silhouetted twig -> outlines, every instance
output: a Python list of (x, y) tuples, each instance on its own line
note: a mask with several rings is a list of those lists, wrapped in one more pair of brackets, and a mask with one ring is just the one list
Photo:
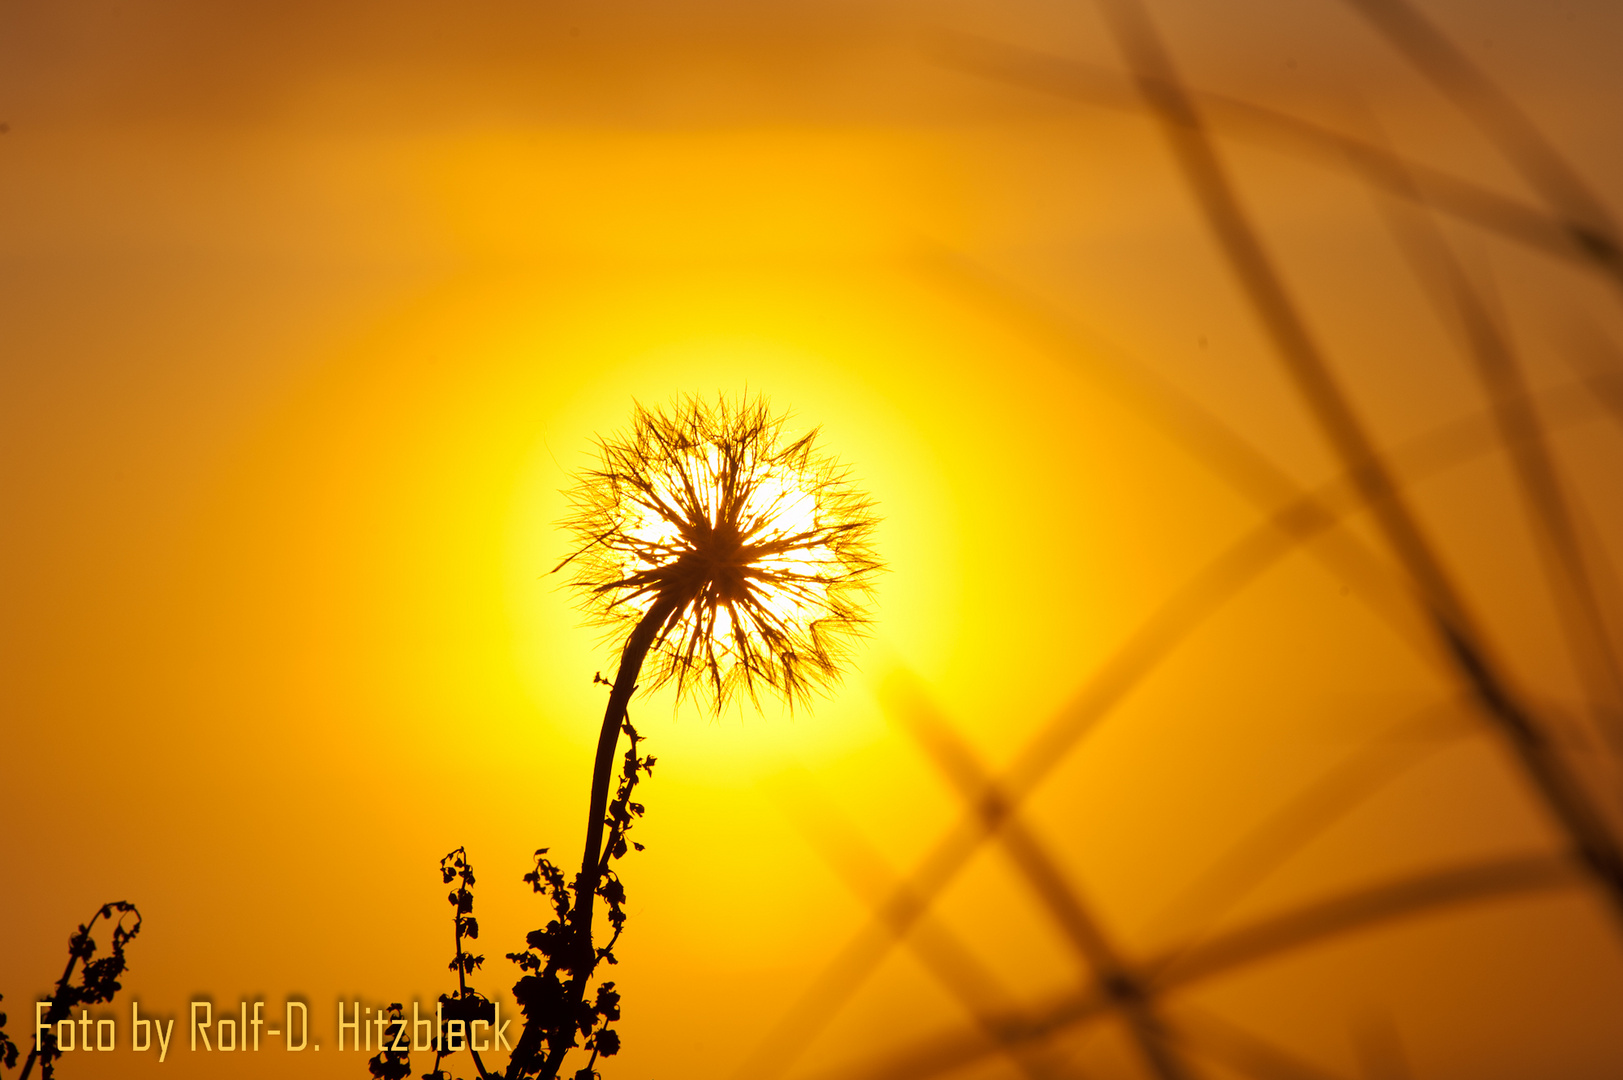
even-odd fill
[[(464, 847), (459, 847), (440, 859), (441, 883), (456, 886), (446, 897), (453, 914), (453, 956), (447, 968), (457, 974), (457, 990), (438, 996), (438, 1018), (449, 1024), (459, 1024), (461, 1046), (450, 1046), (450, 1031), (441, 1029), (438, 1023), (430, 1044), (435, 1053), (433, 1069), (424, 1075), (424, 1080), (452, 1080), (451, 1074), (442, 1067), (445, 1057), (464, 1049), (468, 1050), (479, 1076), (488, 1080), (491, 1076), (470, 1036), (475, 1020), (489, 1024), (497, 1020), (493, 1003), (468, 985), (468, 976), (481, 967), (485, 957), (470, 951), (464, 943), (479, 939), (480, 928), (474, 910), (475, 873)], [(400, 1080), (409, 1074), (409, 1058), (404, 1051), (385, 1049), (370, 1064), (374, 1075), (383, 1080)], [(397, 1012), (400, 1006), (392, 1005), (391, 1010)], [(397, 1015), (394, 1021), (403, 1023)]]
[[(379, 1053), (368, 1061), (369, 1073), (378, 1080), (407, 1080), (411, 1073), (409, 1040), (410, 1034), (407, 1030), (403, 1015), (403, 1005), (397, 1002), (389, 1004), (386, 1020), (379, 1028), (380, 1044)], [(450, 1080), (449, 1074), (441, 1073), (437, 1057), (435, 1071), (425, 1075), (425, 1080)]]
[[(14, 1067), (19, 1055), (19, 1049), (15, 1043), (4, 1030), (7, 1019), (7, 1014), (0, 1010), (0, 1068), (9, 1069)], [(0, 995), (2, 1001), (4, 995)]]
[[(112, 902), (102, 906), (86, 924), (81, 924), (70, 938), (68, 963), (57, 983), (44, 1019), (49, 1026), (43, 1040), (37, 1040), (25, 1062), (18, 1080), (27, 1080), (36, 1061), (40, 1063), (42, 1080), (52, 1080), (55, 1061), (63, 1054), (57, 1043), (56, 1024), (67, 1018), (75, 1005), (92, 1005), (110, 1001), (122, 987), (118, 980), (127, 968), (125, 949), (141, 929), (141, 915), (132, 903)], [(109, 955), (92, 960), (98, 946), (91, 934), (96, 922), (103, 919), (113, 923)], [(80, 968), (78, 984), (71, 983), (76, 966)], [(133, 917), (133, 925), (125, 925), (128, 917)], [(9, 1052), (5, 1052), (12, 1062), (16, 1058)]]
[(650, 775), (656, 759), (638, 754), (641, 738), (627, 719), (621, 727), (628, 740), (616, 794), (605, 810), (609, 831), (595, 872), (597, 895), (605, 901), (613, 936), (584, 959), (579, 954), (580, 936), (571, 920), (581, 909), (578, 892), (583, 878), (577, 878), (573, 905), (561, 871), (545, 857), (546, 848), (535, 852), (536, 867), (524, 877), (534, 891), (548, 898), (556, 918), (528, 935), (526, 951), (506, 954), (524, 973), (513, 989), (526, 1021), (505, 1074), (512, 1080), (533, 1075), (555, 1077), (566, 1053), (580, 1042), (591, 1053), (587, 1063), (573, 1074), (579, 1080), (590, 1080), (598, 1058), (616, 1055), (620, 1047), (619, 1034), (609, 1025), (620, 1019), (620, 995), (612, 980), (598, 984), (593, 1000), (585, 1000), (585, 991), (599, 963), (617, 964), (614, 952), (626, 920), (624, 887), (610, 865), (632, 849), (643, 850), (643, 845), (626, 838), (645, 807), (631, 798), (642, 776)]

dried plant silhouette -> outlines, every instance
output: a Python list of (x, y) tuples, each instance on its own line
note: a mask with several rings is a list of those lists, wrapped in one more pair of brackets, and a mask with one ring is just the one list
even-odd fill
[[(122, 987), (119, 981), (127, 969), (126, 948), (141, 930), (141, 916), (134, 904), (122, 901), (105, 904), (70, 936), (67, 963), (56, 985), (42, 1020), (49, 1028), (42, 1039), (37, 1038), (20, 1071), (18, 1080), (28, 1080), (37, 1061), (43, 1080), (50, 1080), (62, 1055), (89, 1044), (96, 1027), (89, 1017), (88, 1006), (110, 1002)], [(0, 1066), (9, 1069), (16, 1065), (20, 1050), (4, 1030), (7, 1016), (0, 1012)], [(93, 935), (97, 922), (105, 920), (112, 926), (108, 955), (95, 959), (98, 945)], [(83, 1006), (79, 1019), (71, 1015), (75, 1006)], [(78, 972), (78, 983), (73, 982), (76, 968)], [(59, 1028), (65, 1021), (67, 1029)]]
[[(590, 1056), (572, 1075), (578, 1080), (596, 1077), (598, 1060), (618, 1053), (619, 1033), (609, 1025), (620, 1019), (619, 994), (613, 981), (599, 982), (590, 1001), (584, 996), (599, 963), (617, 964), (614, 952), (626, 922), (626, 892), (611, 864), (642, 845), (627, 836), (645, 808), (631, 797), (639, 781), (652, 772), (656, 759), (638, 753), (641, 738), (627, 719), (620, 726), (628, 741), (616, 794), (603, 811), (608, 830), (589, 875), (584, 870), (571, 887), (543, 849), (534, 852), (535, 866), (523, 879), (552, 906), (554, 918), (527, 936), (525, 950), (505, 954), (523, 973), (513, 990), (524, 1024), (516, 1041), (504, 1048), (497, 1034), (506, 1030), (496, 1003), (469, 984), (469, 977), (482, 967), (486, 957), (471, 950), (481, 933), (474, 909), (475, 871), (463, 847), (446, 854), (439, 863), (442, 883), (455, 886), (446, 899), (452, 910), (454, 949), (448, 969), (457, 975), (457, 988), (438, 998), (434, 1033), (426, 1048), (434, 1053), (433, 1066), (423, 1080), (454, 1080), (446, 1060), (466, 1051), (479, 1078), (556, 1077), (569, 1050), (581, 1045)], [(410, 1051), (415, 1048), (399, 1003), (389, 1005), (388, 1029), (394, 1036), (367, 1065), (378, 1080), (403, 1080), (411, 1075)], [(604, 945), (594, 947), (590, 933), (591, 902), (580, 902), (583, 889), (604, 901), (612, 934)], [(498, 1073), (487, 1066), (479, 1050), (511, 1049), (506, 1067)], [(476, 1033), (475, 1023), (486, 1025), (483, 1036)]]
[[(854, 487), (848, 470), (817, 448), (817, 430), (790, 438), (785, 415), (774, 415), (764, 397), (683, 398), (665, 409), (636, 408), (629, 433), (598, 442), (599, 466), (582, 473), (568, 495), (573, 509), (564, 525), (574, 549), (553, 571), (569, 568), (584, 611), (620, 652), (615, 679), (593, 678), (611, 688), (597, 747), (581, 867), (571, 884), (541, 848), (525, 881), (551, 905), (555, 918), (526, 937), (527, 949), (506, 955), (524, 973), (512, 990), (525, 1022), (505, 1070), (506, 1078), (557, 1077), (569, 1051), (579, 1046), (590, 1055), (572, 1076), (587, 1080), (619, 1049), (620, 996), (613, 981), (591, 982), (600, 964), (617, 964), (614, 952), (627, 922), (626, 892), (612, 864), (640, 845), (628, 836), (645, 807), (631, 797), (656, 760), (638, 753), (641, 737), (628, 719), (628, 706), (649, 667), (646, 690), (674, 685), (678, 702), (697, 699), (718, 713), (740, 692), (756, 706), (770, 692), (796, 709), (843, 677), (852, 644), (868, 631), (874, 578), (883, 569), (873, 550), (874, 503)], [(494, 1022), (494, 1005), (466, 982), (485, 959), (465, 948), (480, 935), (473, 909), (474, 871), (461, 847), (440, 861), (454, 917), (456, 990), (438, 999), (442, 1016), (470, 1031), (474, 1021)], [(467, 1048), (479, 1077), (493, 1077), (472, 1045), (435, 1034), (433, 1080), (451, 1080), (444, 1059)], [(369, 1069), (381, 1080), (401, 1080), (411, 1072), (408, 1053), (389, 1049), (372, 1059)], [(604, 902), (610, 933), (606, 944), (593, 944), (595, 900)], [(614, 797), (608, 795), (621, 734), (627, 741)]]
[[(1325, 1078), (1337, 1073), (1175, 997), (1181, 990), (1342, 935), (1511, 897), (1587, 889), (1623, 917), (1623, 850), (1598, 775), (1619, 746), (1618, 580), (1548, 446), (1556, 429), (1608, 418), (1623, 427), (1623, 369), (1616, 349), (1593, 334), (1567, 386), (1533, 386), (1493, 302), (1455, 254), (1432, 215), (1445, 215), (1623, 286), (1617, 231), (1605, 207), (1528, 116), (1427, 19), (1404, 0), (1347, 0), (1496, 146), (1545, 204), (1541, 207), (1403, 157), (1373, 137), (1350, 135), (1265, 107), (1188, 88), (1139, 0), (1099, 0), (1106, 27), (1127, 64), (1125, 76), (971, 35), (937, 32), (926, 43), (932, 59), (963, 72), (1150, 116), (1163, 131), (1179, 176), (1307, 412), (1339, 459), (1342, 476), (1306, 491), (1221, 419), (993, 274), (952, 253), (930, 250), (918, 266), (932, 280), (1035, 337), (1176, 442), (1261, 512), (1261, 522), (1201, 569), (1089, 675), (1080, 691), (999, 771), (983, 766), (914, 682), (894, 680), (886, 708), (963, 800), (965, 815), (904, 874), (893, 871), (828, 804), (802, 789), (794, 815), (811, 841), (873, 912), (872, 922), (832, 958), (734, 1076), (773, 1077), (786, 1072), (899, 941), (904, 942), (974, 1020), (838, 1069), (841, 1078), (918, 1078), (950, 1074), (1002, 1054), (1024, 1076), (1076, 1076), (1055, 1041), (1107, 1017), (1120, 1021), (1149, 1076), (1186, 1075), (1194, 1056), (1246, 1076)], [(1187, 638), (1286, 555), (1298, 552), (1325, 564), (1428, 665), (1458, 687), (1454, 698), (1408, 720), (1305, 787), (1223, 855), (1149, 922), (1151, 936), (1171, 943), (1136, 955), (1121, 953), (1062, 862), (1022, 818), (1022, 802)], [(1454, 333), (1489, 409), (1399, 446), (1381, 446), (1343, 388), (1282, 270), (1270, 254), (1212, 137), (1219, 132), (1305, 155), (1366, 184), (1432, 309)], [(1496, 745), (1514, 762), (1561, 835), (1555, 848), (1471, 858), (1377, 880), (1230, 926), (1223, 915), (1289, 858), (1426, 754), (1470, 737)], [(1586, 697), (1586, 715), (1572, 718), (1516, 686), (1467, 601), (1459, 573), (1424, 529), (1410, 489), (1424, 476), (1486, 454), (1503, 454), (1567, 651)], [(931, 906), (986, 841), (995, 839), (1086, 975), (1085, 989), (1033, 1001), (998, 980), (969, 945), (932, 916)], [(1388, 1022), (1379, 1037), (1358, 1043), (1367, 1073), (1411, 1075), (1397, 1030)], [(1355, 512), (1372, 514), (1384, 551), (1341, 526)], [(1603, 757), (1573, 761), (1574, 745)]]
[[(588, 832), (599, 846), (587, 845), (590, 867), (584, 867), (573, 886), (573, 906), (561, 871), (545, 858), (546, 848), (535, 852), (535, 867), (525, 878), (535, 892), (546, 897), (558, 917), (527, 936), (527, 950), (506, 956), (525, 973), (514, 987), (515, 998), (525, 1015), (525, 1025), (508, 1068), (508, 1076), (557, 1076), (564, 1057), (581, 1036), (591, 1057), (574, 1075), (579, 1080), (589, 1080), (599, 1057), (613, 1056), (619, 1049), (619, 1034), (607, 1025), (620, 1018), (619, 995), (611, 980), (600, 983), (591, 1002), (585, 999), (590, 980), (599, 963), (618, 963), (613, 951), (626, 924), (625, 889), (609, 864), (643, 845), (626, 838), (636, 819), (641, 817), (645, 807), (631, 798), (640, 777), (650, 774), (656, 760), (651, 756), (638, 757), (639, 736), (623, 713), (618, 727), (629, 739), (615, 796)], [(594, 896), (604, 900), (612, 933), (606, 945), (593, 947), (591, 922)], [(605, 823), (610, 831), (604, 843), (601, 830)]]
[[(474, 870), (461, 847), (440, 859), (441, 882), (457, 886), (447, 897), (453, 913), (454, 953), (447, 968), (457, 974), (458, 989), (441, 995), (436, 1003), (435, 1024), (428, 1048), (435, 1053), (433, 1068), (422, 1076), (431, 1080), (450, 1080), (452, 1073), (442, 1068), (446, 1056), (467, 1050), (480, 1076), (490, 1076), (474, 1039), (475, 1021), (492, 1026), (500, 1021), (493, 1003), (468, 985), (467, 977), (482, 965), (485, 958), (468, 951), (467, 944), (479, 938), (479, 926), (473, 911)], [(408, 1031), (400, 1002), (388, 1005), (387, 1022), (380, 1034), (380, 1051), (368, 1064), (371, 1074), (381, 1080), (404, 1080), (411, 1075), (410, 1051), (414, 1033)]]

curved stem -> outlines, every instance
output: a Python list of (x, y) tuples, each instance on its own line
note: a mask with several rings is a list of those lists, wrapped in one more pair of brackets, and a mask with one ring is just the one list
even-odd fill
[(609, 791), (614, 769), (615, 753), (630, 698), (635, 689), (645, 659), (664, 624), (680, 605), (677, 595), (662, 594), (635, 627), (624, 648), (600, 733), (595, 762), (587, 831), (573, 921), (584, 915), (588, 941), (593, 900), (601, 871), (601, 848)]
[[(645, 658), (667, 622), (681, 607), (681, 595), (673, 590), (660, 594), (626, 641), (605, 714), (596, 753), (587, 830), (580, 872), (576, 880), (574, 906), (569, 917), (579, 951), (566, 992), (565, 1016), (574, 1017), (574, 1005), (581, 1001), (596, 961), (591, 935), (595, 895), (602, 873), (601, 846), (616, 749), (629, 701), (635, 689)], [(554, 1078), (568, 1047), (560, 1040), (554, 1042), (541, 1075)]]
[[(75, 934), (70, 940), (69, 959), (62, 976), (58, 981), (46, 1018), (53, 1033), (61, 1020), (68, 1016), (71, 1010), (71, 1004), (67, 1003), (68, 983), (75, 967), (81, 958), (80, 952), (73, 946), (78, 942), (79, 934)], [(19, 1076), (19, 1080), (28, 1080), (36, 1060), (40, 1061), (42, 1075), (50, 1070), (50, 1065), (44, 1056), (47, 1048), (41, 1044), (36, 1030), (35, 1041)], [(105, 911), (105, 907), (96, 912), (88, 922), (81, 927), (81, 933), (88, 939), (90, 930)]]

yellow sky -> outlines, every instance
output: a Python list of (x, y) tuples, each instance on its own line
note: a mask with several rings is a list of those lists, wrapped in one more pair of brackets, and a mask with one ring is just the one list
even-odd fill
[[(632, 915), (620, 953), (624, 1049), (605, 1077), (1150, 1075), (1123, 1024), (1063, 1025), (1015, 1055), (989, 1046), (973, 1008), (1037, 1015), (1088, 987), (1089, 964), (1017, 862), (976, 835), (926, 717), (943, 717), (966, 767), (1024, 783), (1020, 822), (1129, 961), (1412, 872), (1545, 853), (1556, 868), (1506, 894), (1317, 939), (1178, 984), (1162, 1016), (1192, 1077), (1271, 1076), (1251, 1039), (1333, 1076), (1414, 1077), (1611, 1076), (1623, 1062), (1623, 936), (1601, 890), (1560, 867), (1561, 832), (1517, 761), (1468, 702), (1375, 521), (1355, 497), (1149, 117), (969, 74), (942, 60), (942, 30), (1124, 70), (1097, 11), (1049, 4), (307, 5), (0, 4), (0, 426), (6, 507), (0, 537), (0, 990), (11, 1036), (28, 1048), (33, 1001), (59, 973), (69, 932), (105, 900), (135, 900), (146, 919), (117, 1001), (184, 1022), (187, 1001), (304, 998), (329, 1041), (337, 998), (428, 1001), (448, 988), (450, 927), (436, 860), (463, 844), (477, 867), (484, 992), (511, 1003), (512, 951), (545, 914), (520, 880), (536, 847), (577, 858), (602, 688), (614, 660), (548, 573), (565, 552), (563, 487), (639, 401), (758, 390), (850, 467), (883, 514), (876, 630), (841, 689), (813, 711), (707, 714), (656, 695), (631, 713), (660, 764), (644, 789), (643, 851), (621, 863)], [(1502, 670), (1539, 714), (1609, 827), (1623, 826), (1613, 756), (1594, 739), (1606, 668), (1547, 579), (1540, 539), (1458, 323), (1439, 313), (1393, 236), (1394, 209), (1337, 160), (1282, 152), (1237, 122), (1217, 143), (1270, 255)], [(1153, 5), (1174, 55), (1199, 86), (1370, 139), (1548, 215), (1543, 192), (1345, 5)], [(1611, 567), (1623, 560), (1617, 287), (1589, 265), (1442, 215), (1442, 234), (1531, 386), (1614, 659), (1623, 636)], [(1602, 3), (1506, 3), (1426, 7), (1523, 107), (1603, 200), (1623, 190), (1615, 132), (1619, 14)], [(364, 1054), (75, 1054), (62, 1076), (366, 1076)], [(923, 924), (893, 948), (872, 906), (919, 866), (948, 866)], [(1311, 489), (1342, 519), (1298, 545), (1266, 516)], [(1097, 720), (1056, 750), (1054, 719)], [(825, 1016), (806, 1003), (830, 979), (842, 988)], [(929, 1047), (958, 1072), (924, 1070)]]

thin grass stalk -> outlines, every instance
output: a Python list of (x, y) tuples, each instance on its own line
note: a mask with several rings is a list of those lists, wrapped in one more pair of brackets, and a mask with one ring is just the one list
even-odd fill
[(1583, 377), (1592, 394), (1605, 406), (1617, 424), (1623, 428), (1623, 358), (1614, 342), (1604, 332), (1585, 320), (1579, 324), (1582, 332), (1568, 350), (1569, 362)]
[[(1142, 966), (1158, 972), (1151, 987), (1161, 997), (1293, 951), (1353, 933), (1473, 904), (1570, 890), (1586, 882), (1571, 858), (1533, 854), (1509, 856), (1413, 873), (1322, 901), (1314, 901), (1242, 926), (1198, 945), (1173, 948), (1150, 959)], [(841, 1069), (841, 1080), (930, 1080), (978, 1062), (1005, 1048), (987, 1046), (981, 1034), (944, 1029), (859, 1068)], [(1106, 987), (1097, 985), (1053, 996), (1038, 1005), (1001, 1019), (1010, 1040), (1045, 1041), (1110, 1016), (1114, 1005)]]
[(1143, 925), (1141, 935), (1152, 940), (1180, 936), (1189, 937), (1212, 926), (1283, 863), (1392, 780), (1438, 752), (1458, 745), (1462, 734), (1480, 734), (1481, 727), (1462, 714), (1470, 702), (1447, 703), (1448, 716), (1439, 718), (1436, 706), (1400, 722), (1394, 730), (1359, 748), (1287, 800), (1245, 835), (1227, 847), (1220, 857), (1188, 884)]
[[(1028, 1039), (1012, 996), (992, 972), (984, 967), (953, 931), (922, 906), (913, 922), (897, 931), (897, 940), (904, 939), (924, 967), (965, 1007), (984, 1036), (998, 1044), (1027, 1076), (1075, 1075), (1056, 1069), (1041, 1040)], [(896, 876), (841, 813), (802, 777), (785, 799), (787, 814), (852, 892), (879, 914), (900, 884)], [(1308, 1072), (1290, 1067), (1292, 1055), (1257, 1035), (1246, 1035), (1250, 1056), (1230, 1053), (1199, 1029), (1191, 1030), (1183, 1023), (1188, 1006), (1180, 1006), (1178, 1024), (1168, 1027), (1156, 1015), (1150, 1018), (1160, 1026), (1154, 1035), (1162, 1041), (1172, 1041), (1230, 1065), (1261, 1080), (1307, 1080)], [(1121, 1010), (1119, 999), (1107, 1007)], [(1312, 1080), (1327, 1080), (1321, 1072)]]
[(1157, 33), (1143, 7), (1134, 0), (1099, 0), (1108, 24), (1168, 138), (1187, 183), (1238, 280), (1314, 418), (1360, 488), (1384, 535), (1415, 583), (1432, 620), (1443, 656), (1448, 656), (1550, 812), (1571, 839), (1577, 856), (1606, 894), (1619, 932), (1623, 932), (1623, 850), (1586, 792), (1573, 779), (1533, 717), (1489, 657), (1448, 574), (1421, 531), (1386, 466), (1336, 382), (1320, 350), (1248, 218)]
[(1239, 1071), (1262, 1080), (1342, 1080), (1339, 1076), (1303, 1059), (1208, 1011), (1194, 1009), (1186, 1004), (1179, 1008), (1179, 1022), (1174, 1034), (1191, 1049), (1221, 1066)]
[[(808, 775), (797, 773), (790, 778), (791, 786), (780, 793), (786, 815), (846, 886), (878, 919), (898, 910), (889, 899), (903, 886), (900, 880), (854, 826), (813, 785)], [(986, 1036), (995, 1041), (1005, 1040), (1000, 1019), (1017, 1011), (1017, 998), (994, 972), (979, 961), (970, 948), (921, 903), (914, 914), (901, 924), (889, 927), (898, 941), (905, 940), (938, 984), (954, 996)], [(1027, 1042), (1009, 1042), (1009, 1060), (1030, 1080), (1047, 1080), (1057, 1074), (1040, 1047)]]
[(834, 1016), (851, 992), (875, 971), (893, 942), (892, 931), (905, 931), (924, 908), (966, 866), (979, 847), (1092, 728), (1135, 690), (1184, 639), (1235, 595), (1295, 547), (1305, 533), (1328, 528), (1335, 520), (1327, 517), (1285, 531), (1265, 526), (1250, 534), (1189, 581), (1108, 659), (1074, 698), (1039, 733), (998, 781), (1005, 796), (996, 805), (966, 814), (931, 849), (904, 884), (886, 902), (876, 920), (886, 929), (876, 934), (866, 927), (841, 950), (733, 1074), (739, 1080), (770, 1080), (784, 1072)]
[(1615, 753), (1623, 753), (1623, 678), (1592, 575), (1579, 542), (1572, 504), (1549, 450), (1516, 353), (1435, 224), (1426, 216), (1382, 199), (1379, 206), (1401, 252), (1410, 263), (1426, 295), (1442, 316), (1457, 323), (1474, 372), (1490, 403), (1527, 517), (1531, 520), (1542, 572), (1557, 609), (1568, 652), (1596, 713), (1596, 722)]
[[(1189, 95), (1215, 130), (1353, 173), (1367, 185), (1405, 199), (1420, 199), (1429, 207), (1519, 245), (1606, 276), (1613, 285), (1623, 286), (1623, 262), (1612, 257), (1610, 248), (1541, 208), (1445, 171), (1413, 161), (1379, 145), (1314, 122), (1247, 101), (1190, 88)], [(929, 40), (929, 58), (953, 69), (1103, 108), (1137, 112), (1143, 100), (1120, 74), (1066, 58), (971, 35), (938, 32)]]
[(1369, 1010), (1350, 1025), (1351, 1041), (1359, 1061), (1362, 1080), (1414, 1080), (1414, 1073), (1409, 1063), (1409, 1056), (1397, 1026), (1391, 1015), (1385, 1011)]
[(1600, 199), (1593, 194), (1574, 169), (1525, 112), (1408, 0), (1344, 0), (1462, 112), (1490, 141), (1559, 216), (1575, 243), (1589, 250), (1596, 261), (1608, 266), (1614, 283), (1623, 287), (1623, 248), (1618, 239), (1618, 228)]
[(892, 680), (886, 696), (887, 712), (919, 745), (968, 806), (986, 817), (988, 834), (996, 833), (1016, 868), (1096, 982), (1109, 989), (1123, 1015), (1131, 1041), (1149, 1071), (1163, 1080), (1178, 1080), (1188, 1073), (1164, 1036), (1165, 1023), (1139, 977), (1122, 956), (1059, 863), (1021, 817), (1005, 807), (1006, 799), (994, 776), (977, 759), (912, 679)]
[[(739, 1080), (768, 1080), (782, 1074), (831, 1020), (851, 993), (876, 970), (888, 951), (964, 867), (999, 826), (1077, 745), (1215, 612), (1284, 557), (1321, 536), (1355, 506), (1351, 499), (1337, 497), (1354, 482), (1345, 475), (1316, 491), (1276, 507), (1266, 519), (1194, 575), (1101, 664), (1068, 704), (1053, 715), (997, 779), (1003, 795), (998, 818), (990, 820), (982, 813), (967, 813), (931, 848), (909, 876), (876, 911), (875, 916), (823, 969), (733, 1074)], [(1473, 420), (1442, 427), (1407, 444), (1410, 475), (1415, 478), (1469, 458), (1491, 437), (1491, 429)], [(1591, 405), (1589, 395), (1576, 395), (1578, 403)]]

